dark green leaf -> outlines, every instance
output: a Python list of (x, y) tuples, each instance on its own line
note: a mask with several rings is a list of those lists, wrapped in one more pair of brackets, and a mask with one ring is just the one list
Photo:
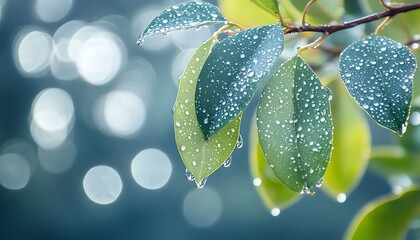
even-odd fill
[(377, 200), (365, 206), (363, 210), (356, 216), (347, 232), (345, 239), (352, 239), (356, 240), (361, 239), (375, 239), (388, 240), (403, 239), (410, 224), (414, 219), (420, 215), (420, 188), (416, 187), (408, 190), (402, 194), (397, 196), (393, 195)]
[(357, 102), (377, 123), (402, 135), (405, 131), (412, 94), (412, 82), (416, 66), (416, 62), (415, 58), (408, 48), (399, 43), (385, 37), (375, 35), (371, 35), (352, 44), (343, 51), (340, 57), (340, 74), (349, 92)]
[(258, 140), (257, 129), (256, 124), (254, 123), (251, 130), (250, 143), (250, 167), (254, 185), (256, 186), (257, 190), (265, 205), (274, 217), (281, 212), (279, 211), (289, 206), (299, 200), (301, 195), (291, 190), (281, 183), (272, 170), (265, 159)]
[(195, 112), (195, 108), (194, 99), (196, 86), (199, 73), (214, 44), (211, 38), (197, 50), (190, 61), (183, 75), (180, 77), (178, 94), (174, 111), (174, 120), (175, 136), (178, 150), (185, 165), (195, 178), (196, 184), (200, 184), (204, 179), (220, 167), (229, 157), (235, 148), (239, 136), (241, 113), (230, 123), (210, 140), (206, 140), (199, 126)]
[(235, 118), (249, 103), (257, 88), (270, 71), (272, 67), (277, 61), (283, 49), (283, 32), (278, 24), (253, 28), (229, 37), (216, 46), (208, 58), (201, 72), (198, 80), (195, 101), (196, 99), (196, 109), (198, 120), (203, 131), (207, 138), (209, 138), (219, 131)]
[(278, 17), (278, 9), (276, 0), (250, 0), (254, 3), (266, 11), (272, 14), (277, 17)]
[(205, 2), (197, 1), (189, 1), (187, 2), (181, 3), (168, 8), (160, 13), (158, 16), (153, 19), (140, 36), (137, 42), (138, 44), (142, 44), (145, 38), (152, 35), (161, 33), (166, 34), (172, 31), (177, 30), (193, 28), (197, 28), (204, 25), (208, 25), (220, 23), (226, 23), (226, 20), (217, 7), (211, 4)]
[(264, 155), (277, 177), (289, 188), (298, 192), (312, 193), (315, 186), (321, 183), (330, 158), (332, 145), (332, 123), (329, 100), (331, 92), (322, 86), (318, 78), (308, 64), (300, 56), (296, 56), (283, 63), (281, 66), (268, 82), (263, 91), (257, 111), (257, 122), (259, 138)]
[(335, 81), (329, 85), (334, 94), (331, 104), (334, 128), (333, 144), (334, 148), (332, 152), (331, 159), (324, 178), (324, 184), (323, 189), (331, 196), (339, 201), (343, 201), (345, 196), (348, 195), (359, 182), (363, 176), (370, 156), (371, 145), (370, 138), (370, 130), (367, 122), (363, 116), (361, 111), (356, 104), (348, 94), (342, 82), (340, 81)]

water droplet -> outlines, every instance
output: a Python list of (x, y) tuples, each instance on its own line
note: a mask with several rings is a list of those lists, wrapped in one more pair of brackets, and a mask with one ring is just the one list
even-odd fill
[(274, 217), (278, 216), (280, 213), (280, 209), (276, 207), (271, 210), (271, 215)]
[(185, 151), (186, 150), (186, 146), (184, 145), (182, 145), (180, 149), (182, 150), (180, 151)]
[(240, 58), (244, 59), (242, 58), (245, 58), (245, 54), (241, 54), (240, 57)]
[(262, 184), (262, 180), (259, 178), (254, 178), (253, 183), (254, 186), (258, 187)]
[(185, 169), (185, 176), (188, 181), (194, 181), (195, 179), (195, 178), (191, 172), (187, 169)]
[(321, 178), (321, 180), (320, 178), (316, 184), (316, 187), (320, 188), (322, 186), (323, 182), (323, 178)]
[(243, 139), (240, 133), (236, 146), (236, 148), (239, 149), (243, 147)]
[(200, 182), (199, 183), (195, 182), (195, 185), (197, 189), (201, 189), (205, 186), (207, 179), (207, 177), (205, 178)]
[(144, 42), (143, 38), (141, 38), (137, 40), (136, 44), (139, 45), (143, 45), (144, 43)]
[(341, 203), (345, 202), (347, 197), (344, 193), (339, 193), (341, 194), (338, 194), (336, 198), (337, 202)]
[(225, 161), (223, 164), (223, 168), (224, 166), (226, 168), (231, 166), (232, 160), (232, 156), (229, 156)]

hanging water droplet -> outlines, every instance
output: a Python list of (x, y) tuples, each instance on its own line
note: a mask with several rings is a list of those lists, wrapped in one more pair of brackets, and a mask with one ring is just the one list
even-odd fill
[(222, 166), (226, 168), (230, 166), (232, 162), (232, 156), (229, 156), (225, 161), (223, 164), (224, 165)]
[(236, 146), (236, 148), (239, 149), (243, 147), (243, 139), (241, 134), (240, 133)]
[(347, 197), (344, 193), (339, 193), (341, 194), (338, 194), (336, 198), (337, 202), (341, 203), (345, 202)]
[(321, 180), (320, 178), (316, 184), (316, 187), (320, 188), (322, 186), (323, 182), (323, 178), (321, 178)]
[(144, 43), (144, 41), (142, 37), (138, 39), (136, 43), (138, 45), (143, 45)]
[(195, 178), (191, 172), (186, 168), (185, 171), (185, 176), (188, 181), (194, 181), (195, 179)]
[(207, 177), (205, 178), (200, 182), (199, 183), (195, 182), (195, 185), (197, 189), (201, 189), (205, 186), (207, 179)]
[(273, 208), (271, 211), (271, 215), (274, 217), (278, 216), (280, 213), (280, 209), (277, 207)]

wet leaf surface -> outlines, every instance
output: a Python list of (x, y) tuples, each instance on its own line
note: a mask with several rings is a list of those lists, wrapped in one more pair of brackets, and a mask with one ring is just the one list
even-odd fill
[(187, 2), (181, 3), (168, 8), (163, 11), (157, 16), (153, 19), (140, 36), (137, 42), (138, 44), (142, 44), (145, 38), (149, 36), (161, 33), (162, 34), (167, 34), (172, 31), (184, 29), (197, 28), (202, 26), (220, 23), (226, 23), (227, 21), (216, 6), (205, 2), (199, 1), (189, 1)]
[(198, 79), (196, 94), (196, 106), (197, 118), (204, 133), (207, 138), (211, 137), (223, 128), (235, 118), (250, 102), (258, 87), (272, 69), (272, 67), (277, 61), (283, 49), (283, 32), (278, 24), (249, 29), (227, 38), (220, 42), (213, 50), (207, 59)]
[(282, 64), (268, 82), (263, 91), (257, 110), (257, 124), (260, 143), (266, 159), (276, 175), (286, 186), (296, 192), (313, 193), (315, 186), (320, 185), (330, 158), (332, 143), (332, 123), (329, 100), (331, 96), (330, 91), (322, 86), (318, 78), (308, 64), (299, 56), (295, 56)]
[(236, 147), (239, 136), (240, 124), (242, 114), (240, 114), (230, 123), (210, 140), (206, 140), (199, 126), (195, 112), (195, 106), (194, 99), (197, 81), (200, 71), (214, 44), (213, 39), (210, 39), (197, 50), (192, 57), (183, 75), (180, 77), (178, 94), (174, 111), (174, 124), (176, 143), (181, 157), (188, 171), (186, 173), (188, 180), (195, 181), (198, 187), (202, 187), (206, 178), (220, 167), (230, 156)]
[(377, 123), (402, 135), (405, 131), (409, 112), (409, 108), (412, 96), (412, 83), (414, 74), (416, 67), (416, 59), (406, 46), (385, 37), (375, 35), (371, 35), (352, 44), (343, 51), (340, 57), (340, 74), (350, 94), (357, 102)]

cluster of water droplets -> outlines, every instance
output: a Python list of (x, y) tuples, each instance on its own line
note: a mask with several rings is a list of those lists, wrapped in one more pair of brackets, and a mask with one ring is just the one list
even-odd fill
[(225, 39), (216, 45), (206, 62), (201, 72), (198, 80), (195, 101), (196, 99), (196, 106), (197, 118), (204, 133), (209, 138), (223, 128), (245, 108), (249, 103), (257, 88), (263, 79), (269, 72), (283, 50), (283, 33), (278, 24), (247, 29)]
[(194, 28), (198, 28), (202, 26), (220, 23), (225, 23), (226, 20), (217, 7), (211, 4), (205, 2), (197, 1), (189, 1), (172, 6), (163, 11), (155, 18), (151, 22), (146, 28), (140, 36), (137, 42), (140, 45), (144, 43), (144, 39), (149, 36), (161, 33), (165, 35), (172, 31), (177, 30)]
[(412, 93), (412, 82), (416, 66), (416, 61), (414, 55), (410, 52), (408, 48), (397, 42), (382, 36), (371, 35), (354, 43), (344, 50), (340, 58), (340, 74), (348, 90), (362, 108), (376, 121), (380, 124), (401, 134), (405, 132), (406, 125)]
[(260, 141), (265, 157), (280, 180), (292, 189), (313, 195), (313, 186), (323, 184), (319, 181), (324, 174), (330, 157), (332, 146), (332, 125), (329, 101), (332, 97), (330, 90), (322, 86), (319, 80), (307, 63), (298, 56), (284, 63), (268, 82), (263, 92), (257, 112), (257, 124)]

